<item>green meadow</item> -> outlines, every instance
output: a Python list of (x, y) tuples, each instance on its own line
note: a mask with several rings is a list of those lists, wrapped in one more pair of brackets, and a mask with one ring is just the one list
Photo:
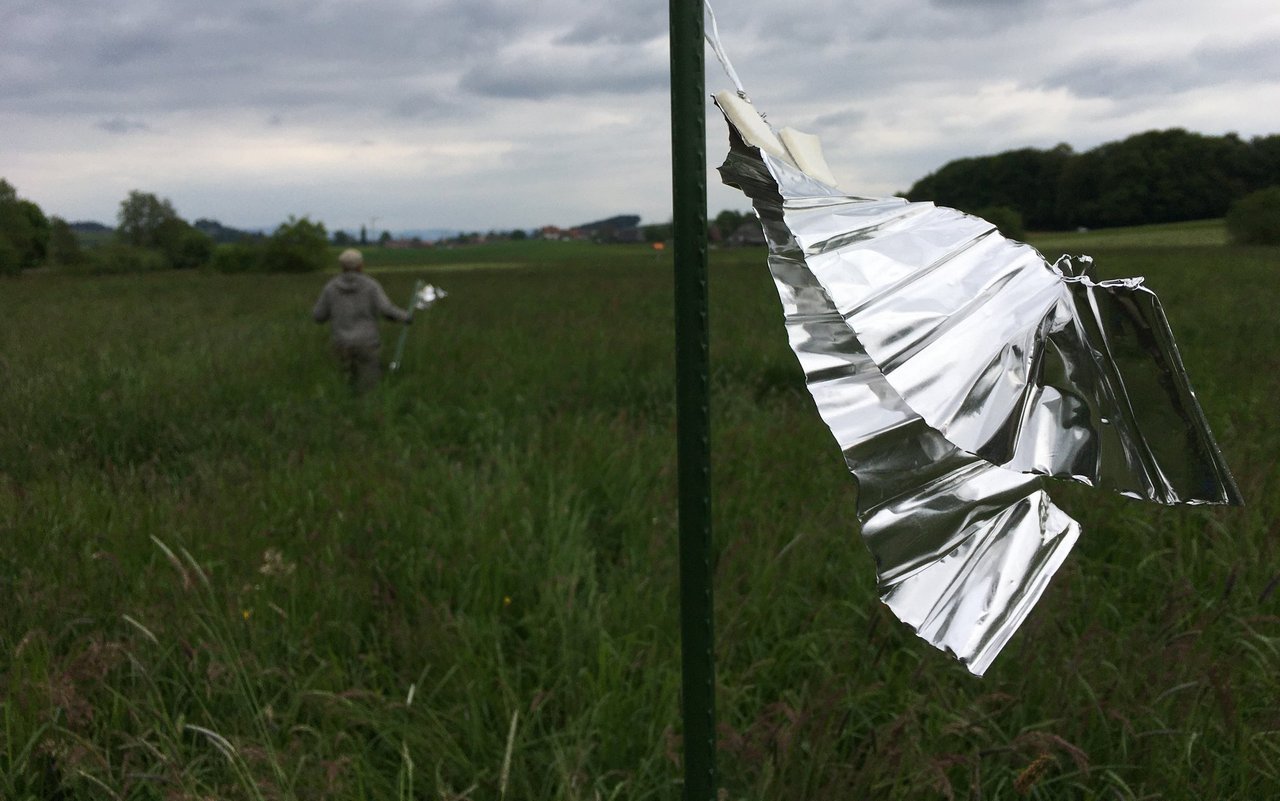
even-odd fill
[[(309, 312), (327, 275), (224, 275), (197, 271), (85, 277), (38, 272), (0, 283), (0, 799), (33, 799), (441, 799), (672, 799), (680, 796), (679, 663), (671, 256), (640, 247), (528, 242), (431, 251), (369, 252), (370, 269), (401, 304), (419, 277), (451, 293), (411, 326), (404, 367), (366, 397), (351, 397)], [(1198, 396), (1248, 502), (1244, 509), (1167, 508), (1068, 486), (1056, 495), (1085, 533), (1029, 620), (982, 680), (919, 640), (877, 601), (873, 566), (855, 527), (856, 487), (802, 384), (761, 249), (711, 252), (714, 525), (720, 782), (724, 799), (1262, 799), (1280, 796), (1280, 587), (1276, 399), (1280, 394), (1280, 249), (1225, 246), (1219, 223), (1032, 237), (1047, 252), (1091, 252), (1102, 278), (1142, 274), (1163, 299)], [(399, 330), (387, 325), (382, 356), (388, 360)]]

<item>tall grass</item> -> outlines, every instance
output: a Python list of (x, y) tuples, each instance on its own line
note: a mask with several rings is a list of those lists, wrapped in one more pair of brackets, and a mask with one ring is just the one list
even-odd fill
[[(679, 730), (670, 260), (643, 248), (529, 244), (423, 253), (379, 278), (402, 301), (418, 276), (445, 287), (451, 296), (414, 323), (404, 369), (363, 399), (348, 395), (307, 312), (323, 278), (176, 273), (80, 278), (45, 275), (0, 283), (0, 598), (0, 798), (237, 799), (665, 799), (678, 795)], [(1021, 633), (981, 681), (918, 641), (875, 601), (873, 570), (853, 524), (854, 488), (801, 383), (759, 251), (716, 252), (712, 265), (716, 582), (721, 779), (730, 799), (962, 798), (1265, 798), (1280, 790), (1280, 624), (1275, 556), (1276, 482), (1276, 249), (1094, 248), (1103, 274), (1145, 274), (1165, 301), (1196, 388), (1250, 504), (1245, 510), (1168, 509), (1066, 488), (1062, 502), (1083, 521), (1086, 534)]]

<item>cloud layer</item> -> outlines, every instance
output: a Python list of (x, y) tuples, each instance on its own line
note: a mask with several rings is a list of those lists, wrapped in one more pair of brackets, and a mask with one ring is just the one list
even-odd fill
[[(378, 219), (380, 227), (500, 228), (578, 222), (623, 211), (666, 220), (670, 206), (666, 4), (635, 0), (606, 4), (581, 0), (389, 0), (375, 4), (329, 0), (258, 2), (18, 0), (0, 11), (0, 174), (54, 215), (110, 221), (125, 194), (136, 187), (172, 198), (181, 214), (248, 226), (271, 225), (291, 214), (311, 214), (336, 229)], [(891, 194), (955, 157), (1067, 142), (1079, 149), (1150, 128), (1184, 127), (1206, 133), (1264, 134), (1280, 131), (1280, 13), (1272, 0), (1224, 0), (1211, 4), (1166, 0), (925, 0), (853, 5), (841, 0), (721, 0), (716, 7), (723, 42), (750, 93), (772, 120), (821, 134), (833, 168), (846, 190), (863, 194)], [(724, 126), (708, 106), (709, 168), (723, 152)], [(745, 205), (712, 176), (713, 209)], [(708, 52), (708, 91), (730, 87)]]

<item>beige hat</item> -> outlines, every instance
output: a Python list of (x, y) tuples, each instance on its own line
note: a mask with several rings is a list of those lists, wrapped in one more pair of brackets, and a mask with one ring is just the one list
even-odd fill
[(338, 260), (344, 271), (359, 270), (363, 265), (363, 257), (360, 251), (356, 249), (346, 249), (339, 255)]

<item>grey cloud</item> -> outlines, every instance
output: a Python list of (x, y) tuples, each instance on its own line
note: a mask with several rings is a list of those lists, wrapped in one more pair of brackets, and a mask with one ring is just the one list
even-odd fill
[(1271, 79), (1280, 73), (1280, 50), (1274, 41), (1262, 41), (1238, 47), (1206, 47), (1196, 53), (1195, 58), (1199, 62), (1204, 74), (1215, 80), (1223, 80), (1242, 73), (1251, 75), (1261, 79)]
[(865, 110), (857, 109), (845, 109), (819, 115), (813, 119), (814, 125), (820, 128), (848, 132), (855, 130), (868, 118), (868, 114)]
[(669, 28), (666, 4), (652, 3), (626, 5), (609, 3), (598, 7), (588, 16), (577, 23), (557, 40), (557, 44), (572, 45), (597, 44), (603, 43), (628, 45), (646, 42), (667, 35)]
[(1141, 95), (1161, 95), (1189, 87), (1194, 81), (1191, 75), (1182, 73), (1186, 69), (1185, 64), (1170, 62), (1162, 64), (1155, 63), (1133, 64), (1102, 64), (1094, 62), (1079, 65), (1050, 77), (1044, 82), (1050, 88), (1065, 88), (1080, 97), (1093, 97), (1130, 98)]
[(172, 44), (169, 40), (153, 33), (143, 32), (130, 32), (120, 35), (112, 36), (99, 43), (95, 49), (94, 60), (98, 66), (110, 68), (154, 59), (165, 55), (172, 51)]
[(485, 96), (501, 98), (538, 99), (569, 95), (590, 95), (608, 93), (629, 94), (665, 88), (668, 80), (665, 63), (644, 63), (633, 54), (610, 52), (589, 52), (574, 48), (558, 48), (552, 51), (521, 57), (509, 55), (470, 69), (461, 77), (460, 88)]
[(1157, 58), (1126, 62), (1119, 60), (1097, 60), (1080, 64), (1048, 77), (1045, 82), (1047, 86), (1066, 88), (1079, 96), (1124, 99), (1162, 96), (1239, 79), (1243, 75), (1255, 75), (1261, 80), (1280, 73), (1280, 51), (1271, 43), (1260, 43), (1238, 47), (1207, 46), (1186, 55), (1164, 54)]
[(473, 104), (463, 103), (437, 92), (408, 91), (386, 98), (387, 107), (386, 113), (395, 118), (406, 119), (441, 120), (457, 120), (475, 116), (479, 111)]
[[(279, 125), (280, 140), (296, 132), (326, 141), (410, 141), (444, 121), (449, 136), (511, 141), (512, 151), (461, 182), (476, 186), (475, 225), (495, 224), (491, 186), (505, 185), (516, 167), (533, 197), (547, 180), (569, 187), (579, 211), (552, 214), (551, 218), (589, 216), (580, 210), (607, 200), (615, 185), (567, 183), (562, 164), (591, 150), (617, 159), (617, 128), (604, 140), (592, 129), (573, 140), (571, 114), (591, 107), (627, 113), (643, 102), (660, 129), (668, 104), (658, 93), (666, 87), (666, 3), (641, 0), (382, 0), (376, 4), (319, 0), (114, 0), (10, 0), (0, 5), (0, 126), (32, 141), (51, 129), (81, 136), (68, 152), (94, 152), (107, 132), (134, 136), (142, 153), (157, 130), (214, 120), (219, 127)], [(928, 131), (905, 131), (900, 144), (883, 141), (897, 125), (932, 125), (930, 113), (954, 114), (960, 98), (982, 87), (1015, 84), (1029, 94), (1048, 85), (1069, 86), (1076, 95), (1126, 97), (1125, 110), (1156, 104), (1179, 88), (1220, 85), (1223, 123), (1253, 134), (1267, 119), (1255, 100), (1232, 100), (1232, 88), (1250, 84), (1250, 97), (1271, 97), (1280, 71), (1275, 35), (1258, 24), (1256, 35), (1273, 41), (1250, 48), (1207, 47), (1180, 59), (1150, 49), (1142, 22), (1169, 14), (1161, 0), (896, 0), (891, 3), (851, 3), (847, 0), (714, 0), (724, 44), (747, 88), (772, 119), (822, 135), (832, 165), (862, 165), (862, 180), (903, 187), (950, 158), (1024, 143), (1015, 123), (977, 124), (968, 140), (949, 135), (944, 146)], [(1112, 31), (1127, 24), (1128, 49), (1107, 54), (1108, 62), (1069, 63), (1099, 29)], [(512, 132), (510, 120), (537, 110), (494, 102), (506, 98), (548, 99), (571, 119), (551, 122), (539, 139), (540, 119)], [(1224, 24), (1203, 35), (1236, 38), (1270, 8), (1261, 0), (1250, 13), (1240, 1)], [(634, 149), (649, 162), (666, 159), (667, 138), (657, 127)], [(1092, 120), (1080, 120), (1081, 130), (1040, 144), (1067, 138), (1078, 147), (1103, 138)], [(263, 213), (276, 214), (304, 192), (296, 187), (271, 198)], [(728, 89), (728, 82), (708, 53), (708, 90)], [(20, 147), (14, 136), (14, 162), (37, 163), (41, 153)], [(356, 204), (383, 203), (383, 183)], [(1051, 96), (1028, 102), (1048, 104), (1072, 101)], [(345, 181), (338, 169), (324, 181)]]
[[(0, 86), (0, 97), (16, 109), (102, 114), (239, 108), (263, 115), (359, 110), (401, 119), (445, 115), (455, 119), (473, 116), (466, 95), (539, 98), (616, 92), (630, 94), (666, 86), (666, 63), (637, 46), (666, 35), (666, 4), (627, 0), (606, 6), (579, 0), (393, 0), (376, 5), (294, 2), (282, 5), (236, 0), (211, 5), (200, 0), (171, 0), (159, 5), (126, 0), (110, 5), (68, 0), (64, 3), (32, 5), (12, 17), (0, 36), (0, 71), (11, 78)], [(548, 52), (532, 48), (535, 42), (561, 43)], [(532, 54), (522, 59), (511, 55), (514, 46)]]
[(287, 22), (289, 15), (284, 8), (272, 6), (251, 5), (236, 12), (233, 17), (234, 21), (244, 23), (251, 27), (270, 27)]
[(828, 57), (863, 53), (878, 46), (892, 47), (896, 58), (903, 60), (933, 60), (928, 48), (943, 48), (951, 41), (966, 42), (1002, 31), (1026, 21), (1032, 8), (1046, 0), (1018, 0), (1014, 3), (989, 0), (901, 0), (897, 2), (849, 4), (843, 0), (816, 0), (800, 4), (772, 4), (737, 19), (721, 19), (721, 34), (731, 56), (737, 51), (733, 41), (738, 38), (759, 42), (771, 52), (802, 56), (808, 51), (819, 51)]
[(381, 99), (433, 76), (456, 75), (522, 35), (524, 28), (540, 17), (537, 3), (513, 3), (496, 0), (438, 0), (434, 2), (383, 2), (371, 11), (367, 5), (298, 3), (280, 10), (244, 0), (212, 4), (196, 0), (172, 0), (163, 4), (119, 3), (34, 3), (5, 15), (0, 35), (0, 71), (12, 79), (0, 83), (0, 97), (43, 113), (58, 109), (98, 112), (119, 108), (155, 110), (254, 107), (270, 112), (292, 105), (381, 105)]
[(979, 8), (1008, 9), (1025, 8), (1029, 6), (1042, 4), (1044, 0), (930, 0), (931, 5), (942, 8), (960, 8), (964, 9)]
[(109, 133), (121, 135), (133, 133), (146, 132), (151, 130), (150, 126), (139, 120), (129, 119), (122, 117), (115, 117), (97, 122), (95, 127)]

